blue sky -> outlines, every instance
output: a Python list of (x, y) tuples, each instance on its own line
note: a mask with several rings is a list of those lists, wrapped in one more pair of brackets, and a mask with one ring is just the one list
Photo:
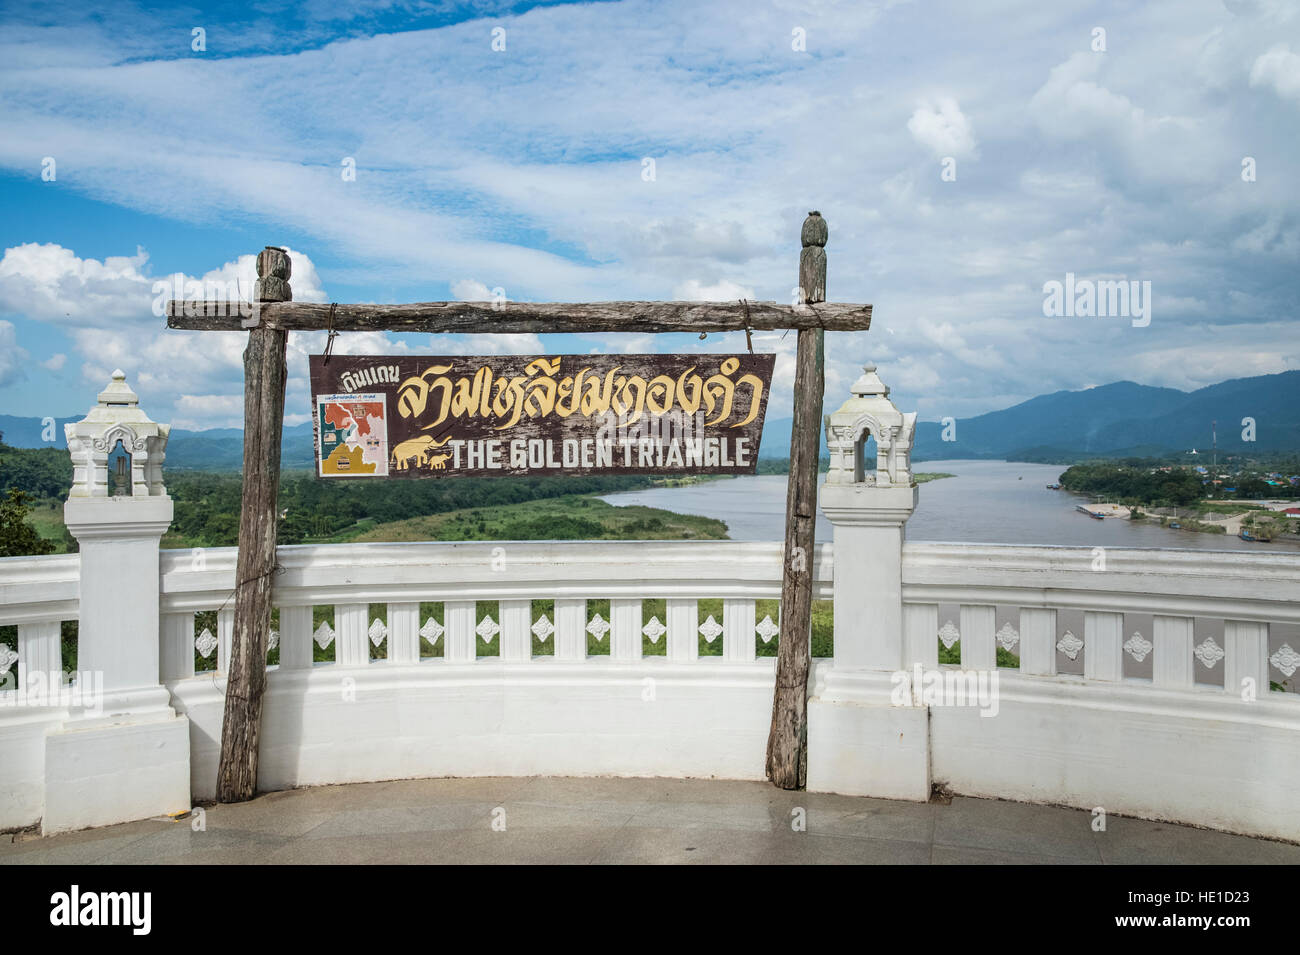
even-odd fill
[[(512, 300), (789, 299), (796, 273), (799, 223), (815, 207), (829, 220), (829, 298), (875, 305), (875, 326), (868, 334), (828, 336), (827, 410), (838, 405), (863, 360), (877, 361), (899, 404), (927, 419), (980, 413), (1045, 392), (1124, 379), (1188, 389), (1223, 379), (1300, 368), (1296, 267), (1300, 252), (1300, 4), (1278, 0), (1182, 0), (1150, 3), (902, 2), (319, 3), (3, 7), (0, 32), (0, 413), (62, 417), (83, 412), (114, 367), (123, 367), (153, 417), (187, 428), (232, 426), (241, 420), (241, 335), (166, 331), (151, 310), (153, 282), (173, 274), (251, 279), (251, 255), (268, 243), (293, 250), (295, 296), (301, 300), (378, 302), (482, 297), (499, 285)], [(373, 353), (740, 350), (744, 336), (456, 336), (343, 336), (337, 349)], [(1151, 281), (1152, 319), (1043, 316), (1043, 285), (1070, 272), (1082, 279)], [(323, 335), (292, 335), (287, 421), (306, 420), (306, 355), (323, 349)], [(760, 335), (755, 347), (778, 352), (772, 417), (788, 415), (794, 336)]]

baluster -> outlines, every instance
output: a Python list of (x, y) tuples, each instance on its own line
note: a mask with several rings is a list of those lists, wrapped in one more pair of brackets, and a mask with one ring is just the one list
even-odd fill
[(193, 612), (185, 613), (163, 614), (160, 623), (161, 636), (160, 655), (160, 677), (163, 682), (188, 678), (194, 676), (194, 654), (195, 618)]
[(370, 659), (368, 638), (369, 616), (369, 604), (335, 604), (335, 662), (344, 666), (362, 666), (368, 664)]
[(756, 628), (756, 603), (754, 599), (726, 598), (723, 603), (723, 659), (729, 662), (753, 662), (756, 658), (755, 632)]
[(233, 608), (228, 610), (219, 610), (217, 617), (217, 671), (225, 673), (229, 671), (235, 612)]
[(30, 677), (38, 674), (44, 688), (56, 695), (62, 684), (61, 650), (60, 641), (61, 625), (59, 621), (18, 624), (17, 656), (18, 688), (28, 690)]
[(996, 607), (989, 605), (961, 605), (960, 612), (961, 668), (966, 669), (994, 669), (996, 665), (996, 644), (995, 640), (996, 618)]
[(1194, 639), (1194, 618), (1157, 615), (1153, 617), (1153, 685), (1171, 688), (1192, 689), (1195, 683), (1193, 647)]
[(610, 661), (634, 661), (642, 658), (642, 603), (640, 598), (612, 598), (610, 609), (611, 622), (610, 647)]
[(505, 662), (528, 662), (532, 656), (531, 631), (531, 599), (504, 599), (499, 601), (499, 605), (501, 632), (499, 636), (500, 642), (500, 657)]
[(903, 604), (904, 647), (904, 668), (911, 668), (916, 662), (927, 668), (938, 668), (938, 644), (936, 637), (938, 630), (938, 616), (939, 608), (937, 604)]
[(587, 654), (586, 613), (586, 598), (557, 598), (554, 603), (554, 623), (555, 631), (553, 635), (556, 660), (577, 661), (586, 659)]
[(444, 601), (444, 616), (446, 631), (444, 635), (444, 660), (448, 663), (473, 663), (477, 657), (475, 640), (476, 614), (476, 602), (472, 600), (449, 601)]
[(1120, 681), (1123, 673), (1123, 634), (1124, 614), (1116, 612), (1084, 611), (1084, 678), (1092, 680)]
[(1256, 698), (1266, 698), (1270, 688), (1270, 680), (1268, 656), (1269, 627), (1267, 623), (1251, 621), (1225, 620), (1224, 692), (1241, 695), (1245, 690), (1243, 684), (1248, 679), (1253, 681)]
[(280, 606), (280, 670), (311, 668), (314, 659), (313, 646), (313, 606)]
[(696, 599), (676, 598), (668, 598), (666, 602), (667, 648), (668, 659), (673, 662), (692, 662), (698, 659), (698, 605)]
[(1022, 674), (1031, 675), (1054, 676), (1056, 672), (1056, 613), (1055, 609), (1022, 607), (1020, 611), (1020, 670)]
[(388, 661), (395, 664), (413, 664), (419, 662), (419, 602), (403, 602), (387, 604)]

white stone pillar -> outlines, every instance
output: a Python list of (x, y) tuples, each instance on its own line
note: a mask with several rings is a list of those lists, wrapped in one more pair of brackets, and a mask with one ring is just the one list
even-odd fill
[[(809, 701), (807, 786), (808, 790), (924, 801), (930, 797), (929, 716), (926, 706), (916, 705), (910, 689), (912, 648), (938, 635), (905, 634), (902, 595), (902, 567), (905, 524), (917, 504), (918, 492), (909, 469), (916, 415), (899, 413), (871, 364), (851, 388), (853, 396), (827, 420), (832, 466), (820, 495), (820, 505), (834, 529), (834, 664), (821, 680), (818, 694)], [(875, 471), (867, 472), (862, 458), (866, 439), (875, 438), (878, 448)], [(927, 614), (913, 614), (909, 622), (914, 626)]]
[(78, 634), (78, 670), (101, 672), (106, 691), (152, 687), (160, 684), (159, 658), (160, 644), (160, 589), (159, 542), (171, 522), (173, 507), (170, 498), (147, 497), (140, 499), (130, 497), (72, 498), (65, 503), (65, 524), (79, 543), (81, 567), (80, 606)]
[[(78, 683), (98, 696), (83, 707), (69, 711), (69, 720), (46, 734), (44, 832), (110, 824), (190, 809), (188, 719), (176, 715), (160, 675), (160, 539), (170, 525), (174, 508), (160, 480), (155, 486), (140, 479), (148, 458), (161, 459), (170, 428), (148, 420), (120, 370), (83, 421), (65, 426), (74, 461), (74, 483), (65, 506), (65, 523), (80, 545), (80, 599), (78, 641)], [(132, 457), (130, 482), (121, 483), (117, 496), (108, 496), (107, 461), (118, 444)]]
[(902, 551), (905, 523), (916, 506), (918, 487), (878, 487), (863, 483), (822, 486), (820, 504), (834, 531), (834, 667), (896, 671), (905, 666), (902, 614)]

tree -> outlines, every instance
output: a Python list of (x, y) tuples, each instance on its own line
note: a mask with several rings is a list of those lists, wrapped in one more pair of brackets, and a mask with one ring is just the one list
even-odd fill
[(0, 501), (0, 557), (23, 556), (53, 553), (55, 547), (53, 543), (41, 537), (34, 526), (26, 521), (28, 494), (12, 487), (8, 492), (7, 500)]

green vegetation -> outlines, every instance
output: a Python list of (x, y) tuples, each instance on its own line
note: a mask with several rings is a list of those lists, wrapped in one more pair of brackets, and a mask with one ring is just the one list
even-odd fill
[[(957, 639), (950, 648), (945, 648), (941, 640), (938, 645), (938, 664), (943, 665), (959, 665), (961, 661), (961, 641)], [(1020, 657), (1000, 646), (996, 646), (996, 666), (1000, 668), (1020, 668)]]
[(36, 528), (27, 520), (29, 495), (15, 487), (10, 487), (5, 498), (0, 501), (0, 557), (35, 555), (53, 553), (55, 545), (40, 535)]
[(1300, 498), (1300, 487), (1290, 481), (1300, 468), (1292, 457), (1268, 454), (1266, 464), (1247, 467), (1239, 461), (1236, 466), (1223, 465), (1215, 471), (1217, 482), (1204, 465), (1166, 464), (1140, 459), (1071, 465), (1059, 478), (1063, 488), (1130, 507), (1130, 520), (1158, 520), (1163, 527), (1176, 521), (1182, 530), (1215, 534), (1236, 533), (1236, 523), (1229, 528), (1227, 519), (1243, 516), (1240, 525), (1261, 540), (1272, 540), (1279, 535), (1300, 533), (1300, 523), (1250, 501)]
[(66, 450), (53, 447), (30, 449), (13, 448), (0, 443), (0, 490), (15, 488), (22, 490), (36, 501), (62, 501), (72, 483), (73, 470), (70, 455)]
[[(564, 496), (602, 494), (652, 485), (653, 478), (637, 476), (490, 479), (474, 478), (447, 478), (409, 481), (321, 480), (308, 473), (288, 472), (281, 475), (279, 503), (282, 515), (278, 533), (281, 544), (349, 540), (377, 526), (423, 516), (475, 508), (487, 508)], [(239, 475), (195, 474), (168, 476), (168, 491), (176, 502), (174, 524), (163, 546), (229, 546), (237, 540), (241, 485)]]
[(1125, 504), (1171, 507), (1188, 505), (1202, 498), (1205, 492), (1201, 477), (1191, 469), (1167, 470), (1108, 464), (1084, 464), (1071, 466), (1061, 475), (1060, 482), (1063, 488), (1074, 492), (1094, 495)]
[(350, 539), (365, 541), (599, 539), (679, 540), (684, 539), (726, 539), (726, 524), (712, 518), (684, 515), (642, 506), (617, 507), (595, 497), (570, 495), (516, 504), (470, 508), (375, 525), (358, 533)]
[[(661, 477), (634, 475), (498, 479), (448, 478), (403, 481), (321, 480), (309, 472), (287, 471), (281, 473), (279, 542), (283, 544), (389, 540), (588, 539), (725, 539), (727, 527), (720, 521), (643, 507), (616, 508), (599, 500), (597, 495), (654, 486), (681, 486), (726, 478), (718, 475)], [(13, 540), (14, 553), (75, 552), (77, 544), (63, 525), (62, 503), (73, 476), (67, 452), (56, 448), (16, 449), (0, 445), (0, 492), (13, 487), (25, 492), (23, 525), (28, 536)], [(167, 474), (168, 491), (175, 504), (174, 522), (162, 542), (162, 547), (232, 546), (237, 542), (242, 485), (240, 474), (173, 471)], [(788, 460), (764, 459), (758, 473), (777, 474), (788, 471)], [(916, 476), (918, 483), (952, 475), (924, 474)]]

